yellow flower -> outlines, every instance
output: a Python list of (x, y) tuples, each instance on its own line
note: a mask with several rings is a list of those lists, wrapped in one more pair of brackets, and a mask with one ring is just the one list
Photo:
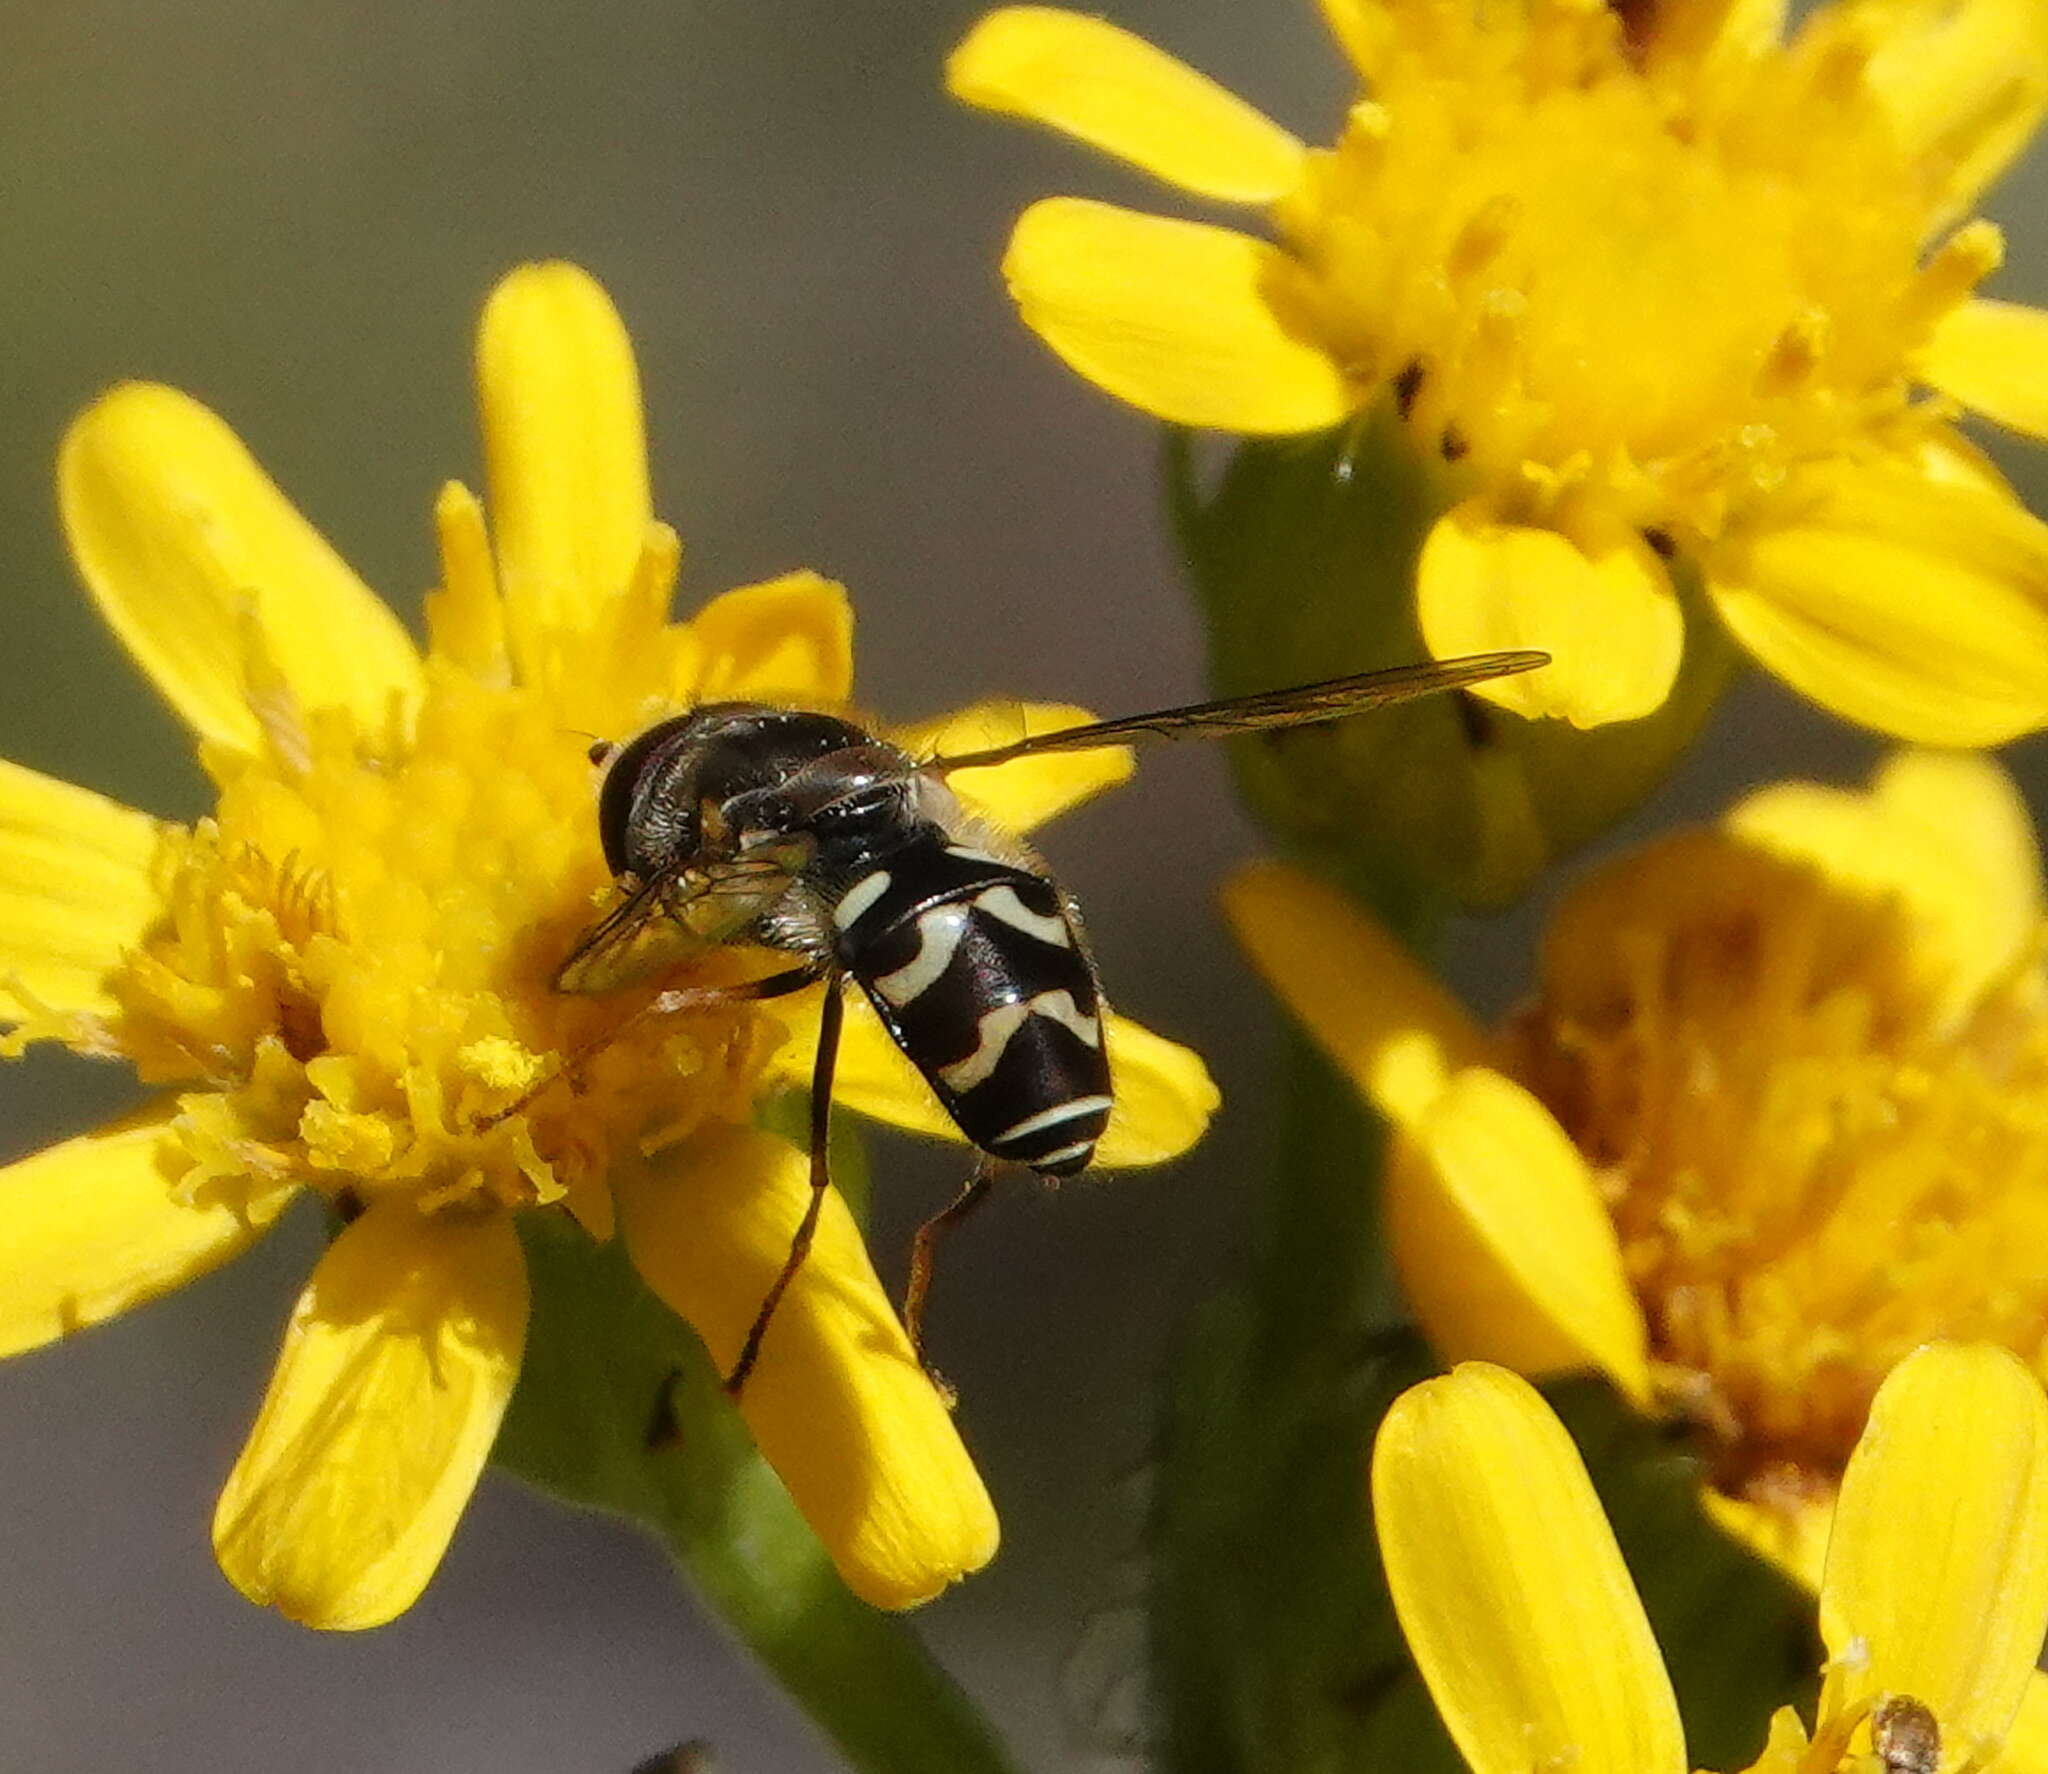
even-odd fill
[[(428, 598), (426, 656), (208, 410), (162, 386), (118, 387), (72, 426), (59, 462), (62, 517), (80, 572), (112, 628), (191, 729), (220, 798), (212, 818), (177, 827), (11, 765), (0, 765), (0, 1011), (14, 1036), (127, 1059), (161, 1094), (139, 1114), (0, 1170), (0, 1353), (32, 1348), (161, 1293), (248, 1247), (300, 1190), (320, 1196), (345, 1224), (299, 1299), (261, 1415), (222, 1492), (213, 1528), (221, 1567), (246, 1595), (324, 1628), (376, 1625), (406, 1608), (432, 1574), (490, 1449), (520, 1364), (529, 1300), (515, 1213), (567, 1212), (600, 1239), (618, 1227), (646, 1281), (731, 1365), (808, 1197), (805, 1154), (751, 1124), (760, 1098), (808, 1075), (799, 1035), (816, 1010), (747, 1006), (633, 1021), (639, 997), (562, 997), (549, 977), (607, 892), (585, 750), (591, 733), (621, 737), (694, 700), (739, 697), (841, 708), (851, 693), (850, 614), (843, 589), (806, 572), (726, 593), (680, 624), (667, 618), (679, 544), (651, 515), (636, 365), (605, 293), (576, 268), (546, 264), (511, 275), (485, 310), (477, 355), (494, 537), (475, 496), (451, 484), (436, 505), (443, 585)], [(883, 1607), (911, 1606), (993, 1556), (996, 1518), (944, 1405), (916, 1364), (844, 1205), (833, 1199), (740, 1405), (755, 1437), (855, 1591)], [(1103, 1161), (1142, 1162), (1190, 1143), (1215, 1102), (1195, 1057), (1123, 1023), (1112, 1038), (1129, 1103)], [(1128, 773), (1128, 755), (1101, 751), (962, 775), (960, 792), (1005, 825), (1041, 820)], [(846, 1098), (885, 1119), (947, 1133), (917, 1076), (854, 1006)], [(504, 1114), (571, 1054), (610, 1036), (576, 1075)], [(1024, 720), (1063, 720), (1079, 711), (1031, 706)]]
[(1410, 1301), (1440, 1350), (1537, 1373), (1599, 1368), (1636, 1402), (1696, 1426), (1720, 1518), (1811, 1584), (1838, 1481), (1883, 1375), (1919, 1342), (1946, 1337), (1999, 1343), (2048, 1373), (2048, 1001), (2040, 857), (2020, 798), (1993, 762), (1965, 754), (1905, 753), (1888, 762), (1867, 794), (1787, 783), (1750, 796), (1717, 829), (1676, 833), (1597, 871), (1566, 899), (1546, 932), (1537, 1000), (1490, 1038), (1380, 929), (1336, 892), (1280, 865), (1255, 865), (1228, 889), (1233, 920), (1259, 967), (1324, 1048), (1400, 1132), (1386, 1183), (1389, 1234)]
[(1783, 8), (1765, 1), (1322, 0), (1365, 88), (1332, 148), (1316, 151), (1202, 76), (1108, 22), (1048, 7), (991, 12), (952, 56), (948, 84), (966, 101), (1060, 129), (1202, 199), (1263, 209), (1273, 239), (1067, 197), (1037, 203), (1018, 222), (1003, 269), (1024, 319), (1070, 365), (1111, 393), (1171, 422), (1250, 433), (1307, 434), (1376, 410), (1392, 414), (1434, 488), (1436, 520), (1416, 567), (1420, 629), (1437, 655), (1530, 644), (1553, 652), (1554, 667), (1477, 690), (1506, 709), (1591, 725), (1649, 714), (1672, 688), (1684, 641), (1677, 587), (1700, 582), (1725, 625), (1768, 669), (1843, 716), (1925, 744), (1993, 744), (2048, 722), (2048, 532), (1951, 426), (1959, 404), (2035, 436), (2048, 435), (2048, 313), (1970, 297), (2001, 257), (1999, 232), (1962, 216), (2029, 139), (2048, 94), (2048, 8), (2039, 0), (1833, 0), (1782, 41)]
[[(1373, 1455), (1372, 1497), (1390, 1590), (1408, 1642), (1452, 1737), (1475, 1774), (1519, 1774), (1566, 1766), (1590, 1774), (1684, 1774), (1688, 1766), (1675, 1698), (1649, 1624), (1582, 1464), (1565, 1431), (1527, 1383), (1503, 1369), (1475, 1362), (1406, 1392), (1389, 1411)], [(1849, 1466), (1822, 1577), (1820, 1619), (1828, 1656), (1813, 1733), (1790, 1707), (1779, 1712), (1751, 1774), (1879, 1774), (1884, 1765), (1933, 1774), (1934, 1760), (1881, 1765), (1868, 1752), (1934, 1739), (1951, 1774), (2035, 1766), (2013, 1732), (2048, 1625), (2048, 1412), (2039, 1383), (2004, 1349), (1936, 1343), (1909, 1355), (1883, 1384)]]

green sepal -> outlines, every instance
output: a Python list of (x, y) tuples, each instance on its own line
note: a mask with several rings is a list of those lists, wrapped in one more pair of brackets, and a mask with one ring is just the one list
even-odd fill
[[(519, 1219), (534, 1298), (522, 1375), (494, 1452), (495, 1464), (561, 1498), (634, 1520), (660, 1539), (703, 1597), (856, 1769), (889, 1774), (1011, 1774), (1013, 1767), (984, 1720), (905, 1622), (853, 1597), (752, 1440), (698, 1339), (641, 1281), (619, 1239), (599, 1245), (564, 1215), (532, 1212)], [(857, 1200), (865, 1192), (858, 1143), (834, 1133), (834, 1174)]]
[[(1560, 721), (1527, 721), (1468, 694), (1438, 696), (1344, 721), (1236, 741), (1232, 750), (1245, 801), (1283, 847), (1348, 882), (1371, 878), (1380, 897), (1405, 880), (1408, 896), (1486, 908), (1513, 900), (1545, 865), (1607, 830), (1657, 786), (1700, 728), (1732, 673), (1736, 654), (1691, 576), (1681, 569), (1674, 578), (1688, 628), (1680, 677), (1665, 705), (1647, 718), (1583, 731)], [(1415, 566), (1432, 525), (1457, 494), (1452, 473), (1416, 451), (1404, 425), (1384, 406), (1335, 432), (1304, 439), (1247, 440), (1236, 447), (1212, 490), (1202, 490), (1189, 434), (1168, 433), (1165, 474), (1187, 569), (1206, 616), (1212, 681), (1219, 695), (1241, 694), (1427, 659), (1414, 605)]]

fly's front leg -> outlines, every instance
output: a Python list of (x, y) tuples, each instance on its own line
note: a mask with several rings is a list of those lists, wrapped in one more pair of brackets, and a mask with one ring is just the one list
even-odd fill
[(803, 965), (753, 979), (719, 985), (671, 988), (658, 993), (612, 1028), (566, 1055), (552, 1071), (508, 1106), (477, 1119), (475, 1131), (486, 1131), (525, 1109), (556, 1084), (577, 1079), (585, 1065), (649, 1017), (771, 999), (801, 990), (825, 975), (822, 963), (808, 962)]
[(940, 1239), (988, 1198), (998, 1166), (998, 1160), (983, 1154), (972, 1175), (952, 1202), (920, 1227), (915, 1237), (902, 1317), (911, 1346), (923, 1370), (949, 1404), (954, 1400), (954, 1391), (926, 1358), (923, 1331), (923, 1319)]
[(810, 1095), (809, 1199), (782, 1267), (764, 1299), (749, 1330), (739, 1356), (723, 1387), (728, 1395), (737, 1397), (756, 1364), (772, 1315), (809, 1253), (830, 1181), (828, 1156), (832, 1089), (845, 1005), (839, 978), (830, 979), (821, 1008), (819, 1034)]

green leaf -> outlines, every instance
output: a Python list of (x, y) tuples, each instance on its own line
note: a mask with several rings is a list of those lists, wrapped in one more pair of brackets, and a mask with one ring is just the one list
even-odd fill
[[(905, 1623), (852, 1597), (773, 1472), (759, 1456), (694, 1334), (643, 1285), (618, 1241), (599, 1246), (564, 1215), (528, 1214), (520, 1219), (535, 1299), (525, 1364), (494, 1457), (503, 1468), (567, 1500), (634, 1519), (662, 1540), (705, 1598), (857, 1769), (889, 1774), (1010, 1774), (1012, 1766), (984, 1720)], [(835, 1168), (857, 1198), (865, 1191), (857, 1153), (835, 1136)]]

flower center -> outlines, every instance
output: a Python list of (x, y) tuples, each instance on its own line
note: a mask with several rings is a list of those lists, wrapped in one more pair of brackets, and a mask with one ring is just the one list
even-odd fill
[(1838, 1479), (1886, 1371), (1920, 1342), (1939, 1337), (1997, 1341), (2034, 1360), (2048, 1343), (2048, 1000), (2033, 964), (1986, 992), (1961, 1021), (1915, 962), (1911, 934), (1896, 903), (1846, 894), (1809, 870), (1716, 833), (1684, 833), (1597, 876), (1559, 916), (1546, 949), (1544, 997), (1511, 1031), (1515, 1066), (1590, 1159), (1610, 1202), (1630, 1278), (1646, 1313), (1661, 1395), (1715, 1439), (1721, 1488), (1764, 1501)]
[[(193, 1085), (179, 1124), (196, 1166), (188, 1188), (213, 1175), (288, 1177), (320, 1187), (346, 1206), (394, 1189), (439, 1204), (520, 1205), (562, 1199), (589, 1222), (609, 1223), (602, 1182), (619, 1141), (662, 1144), (713, 1114), (746, 1117), (753, 1069), (780, 1031), (759, 1011), (633, 1019), (648, 993), (593, 1000), (553, 992), (551, 974), (596, 910), (607, 877), (596, 842), (585, 738), (560, 726), (559, 700), (528, 688), (489, 686), (435, 660), (416, 731), (399, 751), (382, 748), (344, 716), (320, 713), (270, 758), (217, 762), (222, 797), (215, 818), (164, 840), (167, 920), (123, 965), (114, 986), (124, 1014), (110, 1037), (152, 1082)], [(506, 1114), (578, 1054), (569, 1076)]]
[(1522, 29), (1447, 26), (1459, 9), (1397, 9), (1387, 16), (1394, 39), (1341, 140), (1279, 211), (1278, 223), (1307, 269), (1309, 321), (1366, 382), (1387, 382), (1424, 436), (1489, 480), (1524, 478), (1535, 503), (1591, 481), (1637, 524), (1715, 533), (1745, 489), (1769, 491), (1798, 460), (1839, 450), (1847, 434), (1895, 424), (1907, 405), (1906, 362), (1940, 307), (1968, 286), (1917, 261), (1933, 202), (1849, 65), (1783, 56), (1719, 75), (1651, 76), (1633, 61), (1606, 7), (1535, 6)]

